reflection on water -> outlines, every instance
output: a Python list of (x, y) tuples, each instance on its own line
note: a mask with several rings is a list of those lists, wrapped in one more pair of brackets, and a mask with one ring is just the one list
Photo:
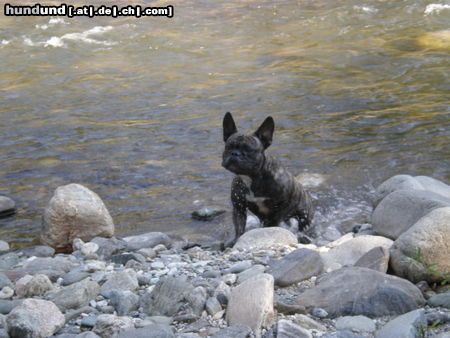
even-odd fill
[(1, 152), (0, 157), (0, 194), (9, 195), (19, 203), (16, 217), (0, 220), (0, 237), (18, 244), (33, 241), (39, 231), (42, 211), (57, 186), (73, 182), (83, 183), (102, 197), (114, 218), (119, 235), (158, 230), (194, 235), (220, 236), (231, 228), (229, 215), (209, 224), (190, 220), (190, 212), (201, 204), (214, 204), (227, 207), (231, 175), (220, 167), (221, 141), (221, 121), (224, 111), (234, 111), (239, 126), (253, 129), (268, 115), (275, 117), (276, 133), (271, 152), (278, 154), (294, 173), (310, 172), (327, 175), (327, 182), (313, 191), (319, 210), (316, 222), (323, 226), (365, 222), (371, 210), (370, 195), (374, 185), (396, 173), (424, 174), (450, 182), (449, 45), (448, 22), (450, 11), (444, 3), (428, 1), (302, 1), (186, 1), (177, 4), (164, 1), (139, 3), (155, 6), (175, 5), (175, 18), (96, 18), (0, 17), (1, 106), (0, 113)]

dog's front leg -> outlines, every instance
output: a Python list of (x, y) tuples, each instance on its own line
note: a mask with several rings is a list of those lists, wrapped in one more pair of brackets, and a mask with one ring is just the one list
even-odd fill
[(247, 205), (246, 194), (248, 193), (248, 189), (240, 177), (236, 176), (233, 180), (231, 190), (231, 199), (233, 207), (233, 222), (235, 229), (235, 236), (230, 246), (234, 244), (238, 239), (245, 231), (246, 222), (247, 216)]

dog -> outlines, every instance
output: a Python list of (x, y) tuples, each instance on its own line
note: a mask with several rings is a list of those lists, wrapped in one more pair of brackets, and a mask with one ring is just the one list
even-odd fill
[(297, 220), (299, 230), (304, 230), (311, 224), (314, 214), (311, 196), (285, 167), (275, 158), (265, 153), (266, 149), (271, 145), (275, 126), (273, 118), (268, 116), (254, 133), (248, 135), (238, 132), (233, 117), (228, 111), (223, 118), (223, 139), (225, 143), (225, 147), (222, 158), (222, 166), (236, 175), (232, 181), (231, 192), (231, 199), (233, 207), (233, 221), (235, 229), (235, 238), (226, 243), (225, 247), (232, 246), (245, 231), (247, 215), (247, 209), (258, 217), (264, 227), (278, 226), (283, 222), (289, 223), (291, 219)]

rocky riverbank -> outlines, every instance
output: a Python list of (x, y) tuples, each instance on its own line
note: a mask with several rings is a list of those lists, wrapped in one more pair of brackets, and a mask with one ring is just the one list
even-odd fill
[[(244, 234), (233, 248), (222, 251), (171, 238), (163, 233), (152, 233), (123, 238), (114, 237), (70, 238), (69, 246), (61, 240), (52, 247), (43, 245), (11, 251), (7, 243), (0, 243), (0, 337), (165, 337), (275, 337), (279, 338), (302, 337), (450, 337), (450, 290), (449, 283), (450, 247), (450, 187), (433, 179), (402, 175), (393, 177), (377, 189), (372, 223), (324, 245), (324, 238), (317, 238), (314, 244), (300, 244), (294, 234), (283, 228), (253, 229)], [(49, 241), (66, 230), (53, 223), (63, 220), (66, 227), (69, 218), (63, 218), (55, 206), (60, 202), (70, 214), (71, 227), (84, 225), (73, 218), (84, 217), (101, 222), (107, 228), (113, 226), (103, 208), (95, 218), (94, 196), (82, 188), (72, 185), (77, 197), (71, 200), (62, 188), (58, 193), (58, 203), (51, 202), (47, 210), (43, 233)], [(81, 212), (78, 206), (87, 198), (90, 212)], [(70, 246), (70, 253), (55, 253), (55, 248), (67, 250)], [(92, 226), (87, 230), (92, 234)]]

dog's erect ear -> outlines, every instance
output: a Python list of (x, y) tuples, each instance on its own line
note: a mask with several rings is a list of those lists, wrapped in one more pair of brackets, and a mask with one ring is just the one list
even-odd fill
[(234, 121), (232, 116), (230, 112), (227, 112), (224, 117), (223, 122), (223, 136), (224, 142), (226, 142), (228, 138), (232, 135), (237, 132), (237, 129)]
[(268, 116), (254, 134), (262, 143), (264, 147), (264, 149), (268, 148), (271, 144), (274, 131), (274, 122), (273, 118), (270, 116)]

